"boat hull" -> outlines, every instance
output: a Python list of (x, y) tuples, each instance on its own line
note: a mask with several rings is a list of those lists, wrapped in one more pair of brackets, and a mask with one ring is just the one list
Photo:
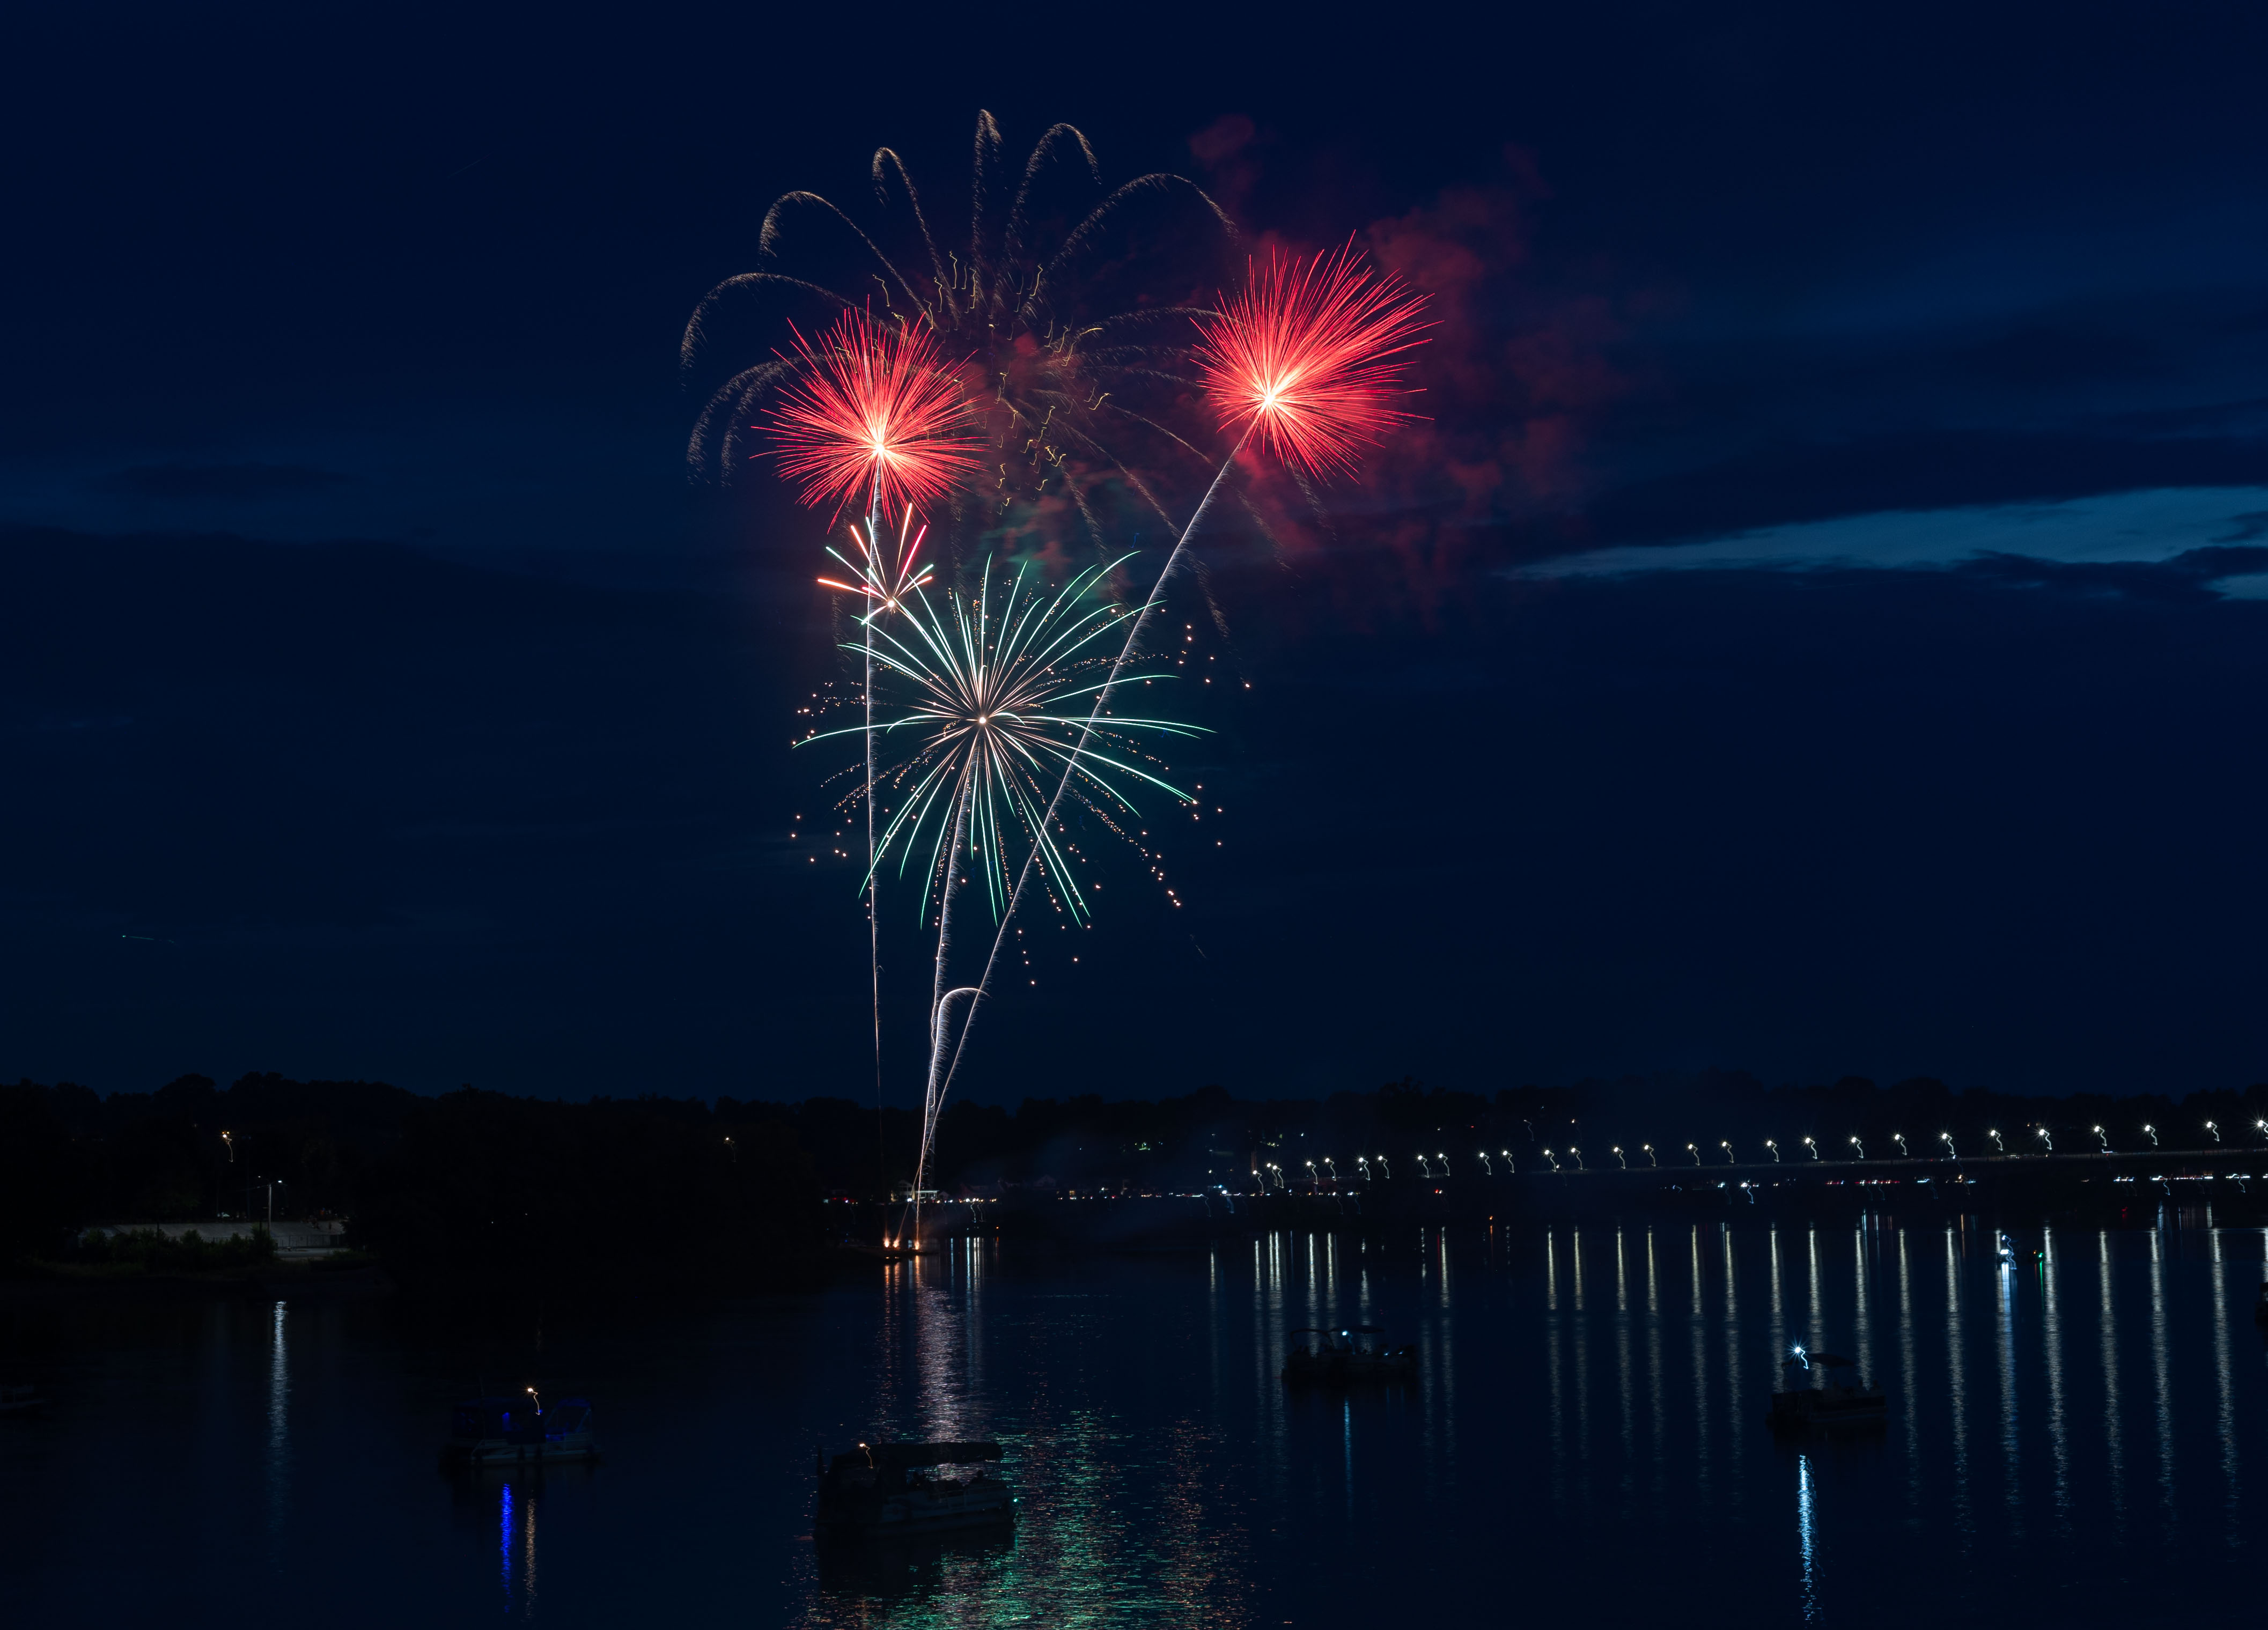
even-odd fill
[(444, 1464), (468, 1469), (475, 1469), (596, 1460), (599, 1448), (591, 1434), (578, 1432), (561, 1439), (524, 1443), (504, 1440), (486, 1440), (468, 1444), (452, 1443), (442, 1450)]
[(1418, 1370), (1415, 1355), (1407, 1352), (1376, 1355), (1329, 1354), (1319, 1357), (1302, 1352), (1294, 1352), (1281, 1370), (1281, 1381), (1293, 1386), (1341, 1387), (1371, 1384), (1391, 1384), (1414, 1383)]
[(915, 1487), (878, 1501), (828, 1502), (835, 1509), (821, 1511), (814, 1531), (823, 1540), (879, 1539), (1005, 1528), (1014, 1524), (1014, 1502), (1005, 1482), (985, 1478), (950, 1491), (936, 1492)]
[(1774, 1394), (1768, 1423), (1775, 1432), (1785, 1434), (1863, 1430), (1883, 1428), (1887, 1420), (1886, 1399), (1881, 1392), (1855, 1389), (1831, 1393), (1822, 1391), (1789, 1391)]

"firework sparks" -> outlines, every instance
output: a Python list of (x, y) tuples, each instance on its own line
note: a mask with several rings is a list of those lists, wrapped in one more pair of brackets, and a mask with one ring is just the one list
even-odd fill
[(925, 524), (915, 530), (913, 512), (909, 509), (902, 517), (894, 555), (884, 552), (878, 518), (873, 518), (849, 529), (857, 554), (855, 559), (829, 546), (827, 554), (847, 568), (855, 583), (822, 576), (816, 580), (821, 585), (860, 596), (867, 602), (869, 612), (894, 613), (902, 609), (907, 598), (931, 580), (932, 568), (917, 559), (928, 529)]
[(907, 614), (896, 628), (880, 626), (879, 606), (865, 628), (879, 671), (908, 694), (895, 709), (879, 709), (873, 725), (813, 735), (806, 741), (865, 734), (893, 759), (874, 788), (896, 802), (875, 847), (877, 868), (895, 853), (902, 877), (922, 863), (922, 913), (949, 911), (956, 878), (981, 875), (994, 914), (1004, 914), (1026, 855), (1033, 857), (1064, 912), (1082, 920), (1089, 908), (1053, 816), (1064, 786), (1110, 830), (1141, 819), (1135, 800), (1148, 789), (1186, 804), (1193, 798), (1139, 763), (1145, 740), (1204, 734), (1199, 728), (1153, 718), (1094, 717), (1089, 701), (1108, 682), (1109, 656), (1094, 648), (1138, 613), (1136, 609), (1098, 602), (1092, 592), (1110, 567), (1080, 572), (1052, 596), (1041, 591), (1029, 567), (997, 584), (989, 572), (972, 596), (949, 591), (937, 602), (917, 584), (897, 605)]
[(796, 359), (802, 365), (779, 393), (770, 413), (782, 473), (802, 485), (802, 501), (811, 505), (867, 499), (872, 510), (935, 501), (980, 466), (960, 385), (927, 328), (879, 320), (856, 309), (846, 311), (816, 347), (795, 332)]
[(687, 449), (694, 470), (730, 472), (740, 464), (740, 438), (798, 365), (770, 353), (781, 320), (880, 301), (895, 319), (933, 334), (946, 353), (972, 359), (962, 381), (985, 445), (984, 479), (960, 518), (994, 521), (1018, 501), (1042, 511), (1059, 500), (1074, 507), (1098, 547), (1139, 511), (1143, 526), (1167, 518), (1168, 505), (1151, 484), (1159, 470), (1203, 460), (1204, 425), (1180, 407), (1190, 395), (1187, 365), (1198, 298), (1231, 267), (1235, 229), (1209, 196), (1185, 178), (1154, 173), (1108, 189), (1087, 139), (1068, 124), (1049, 128), (1020, 164), (1009, 158), (993, 119), (978, 115), (973, 194), (968, 237), (945, 237), (896, 152), (882, 148), (873, 156), (873, 204), (857, 218), (807, 191), (785, 194), (765, 214), (761, 239), (764, 268), (729, 278), (705, 295), (687, 324), (681, 362), (707, 397)]
[(1303, 261), (1276, 257), (1253, 271), (1244, 290), (1222, 301), (1218, 314), (1197, 319), (1203, 338), (1195, 360), (1205, 388), (1224, 422), (1258, 442), (1262, 451), (1314, 477), (1354, 474), (1359, 452), (1415, 416), (1393, 405), (1411, 389), (1405, 381), (1410, 351), (1423, 341), (1422, 298), (1392, 279), (1373, 275), (1348, 246)]

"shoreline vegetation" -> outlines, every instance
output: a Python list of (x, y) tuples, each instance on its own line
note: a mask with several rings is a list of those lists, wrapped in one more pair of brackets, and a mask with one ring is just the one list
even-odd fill
[[(515, 1304), (737, 1294), (817, 1286), (867, 1248), (909, 1175), (917, 1114), (819, 1097), (794, 1103), (637, 1097), (567, 1103), (465, 1089), (435, 1098), (369, 1082), (301, 1082), (254, 1074), (225, 1089), (191, 1075), (150, 1093), (99, 1094), (77, 1084), (0, 1086), (0, 1279), (59, 1285), (376, 1282), (438, 1299)], [(1395, 1177), (1418, 1176), (1421, 1156), (1471, 1181), (1484, 1151), (1526, 1174), (1579, 1147), (1597, 1167), (1616, 1146), (1685, 1151), (1762, 1161), (1771, 1137), (1793, 1165), (1807, 1136), (1837, 1156), (1855, 1140), (1880, 1160), (1903, 1134), (1917, 1155), (1945, 1140), (1974, 1156), (1993, 1152), (1992, 1134), (2012, 1152), (2256, 1148), (2268, 1164), (2268, 1085), (2186, 1096), (2040, 1098), (1952, 1090), (1935, 1080), (1769, 1088), (1748, 1074), (1712, 1072), (1469, 1093), (1403, 1081), (1321, 1099), (1247, 1101), (1218, 1086), (1151, 1101), (1027, 1098), (1016, 1109), (964, 1101), (948, 1106), (939, 1127), (938, 1170), (945, 1195), (1019, 1202), (1010, 1212), (1058, 1197), (1256, 1192), (1255, 1172), (1276, 1167), (1292, 1193), (1331, 1171), (1351, 1179), (1356, 1156), (1387, 1157)], [(264, 1229), (271, 1198), (276, 1219), (345, 1219), (344, 1255), (314, 1262), (280, 1260)], [(178, 1228), (218, 1222), (239, 1237), (207, 1239)]]

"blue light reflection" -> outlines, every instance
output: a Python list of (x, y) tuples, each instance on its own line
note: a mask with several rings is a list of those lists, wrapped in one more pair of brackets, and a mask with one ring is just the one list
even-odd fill
[(1799, 1477), (1797, 1509), (1801, 1569), (1801, 1612), (1806, 1622), (1816, 1621), (1820, 1616), (1815, 1520), (1815, 1491), (1812, 1469), (1808, 1455), (1798, 1453)]

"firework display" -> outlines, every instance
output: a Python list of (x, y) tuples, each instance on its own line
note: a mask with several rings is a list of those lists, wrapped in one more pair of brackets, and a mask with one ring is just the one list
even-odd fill
[(870, 518), (890, 507), (927, 504), (980, 466), (972, 420), (963, 392), (927, 328), (884, 323), (855, 308), (845, 312), (815, 349), (797, 331), (793, 345), (801, 367), (784, 382), (769, 411), (782, 474), (800, 482), (806, 504), (867, 498)]
[(764, 450), (747, 443), (777, 423), (768, 406), (797, 384), (806, 361), (780, 345), (790, 324), (814, 329), (858, 310), (877, 328), (921, 334), (954, 368), (983, 450), (982, 468), (942, 497), (920, 500), (939, 524), (996, 525), (1004, 514), (1054, 528), (1059, 512), (1098, 554), (1114, 553), (1119, 528), (1174, 524), (1171, 483), (1206, 465), (1207, 424), (1189, 411), (1196, 318), (1237, 264), (1235, 229), (1211, 199), (1184, 177), (1154, 173), (1108, 189), (1087, 138), (1065, 123), (1049, 128), (1020, 166), (1007, 161), (997, 124), (978, 115), (968, 237), (942, 237), (902, 159), (887, 147), (873, 156), (871, 202), (857, 215), (809, 192), (791, 192), (771, 204), (762, 224), (757, 269), (725, 280), (705, 296), (688, 321), (680, 356), (689, 384), (706, 399), (687, 447), (690, 468), (729, 478)]
[(1199, 377), (1222, 422), (1256, 442), (1259, 450), (1314, 477), (1354, 474), (1358, 452), (1416, 416), (1395, 405), (1411, 390), (1406, 379), (1410, 351), (1422, 341), (1422, 301), (1397, 283), (1373, 275), (1348, 246), (1303, 261), (1276, 255), (1252, 271), (1243, 290), (1223, 298), (1219, 311), (1196, 319), (1202, 339), (1195, 358)]
[(1065, 789), (1109, 826), (1142, 817), (1133, 799), (1145, 785), (1185, 804), (1194, 799), (1138, 762), (1144, 738), (1205, 734), (1202, 728), (1155, 718), (1098, 717), (1092, 703), (1115, 673), (1108, 637), (1145, 612), (1098, 599), (1094, 590), (1108, 571), (1090, 568), (1049, 595), (1028, 564), (1006, 574), (986, 573), (972, 596), (948, 590), (935, 601), (917, 583), (896, 606), (907, 614), (885, 627), (880, 606), (861, 620), (873, 637), (843, 648), (862, 654), (872, 649), (881, 678), (897, 679), (908, 698), (866, 725), (807, 735), (806, 743), (857, 735), (874, 742), (885, 761), (872, 795), (895, 800), (873, 864), (896, 857), (896, 872), (922, 877), (921, 912), (948, 915), (957, 877), (982, 877), (994, 916), (1005, 917), (1014, 878), (1026, 855), (1035, 859), (1057, 908), (1076, 921), (1088, 915), (1086, 896), (1046, 815)]
[[(1361, 452), (1407, 421), (1409, 352), (1423, 340), (1422, 299), (1345, 247), (1320, 256), (1248, 261), (1241, 288), (1218, 296), (1233, 231), (1211, 201), (1180, 178), (1148, 175), (1106, 195), (1086, 139), (1067, 125), (1049, 130), (1011, 187), (990, 117), (980, 116), (968, 253), (941, 248), (902, 163), (882, 149), (873, 171), (882, 223), (871, 231), (814, 195), (788, 194), (765, 217), (762, 269), (719, 284), (692, 316), (684, 345), (689, 371), (736, 349), (734, 323), (791, 338), (711, 387), (688, 451), (696, 467), (737, 468), (752, 430), (807, 505), (867, 504), (822, 585), (857, 598), (861, 723), (806, 734), (799, 745), (858, 738), (863, 775), (843, 805), (864, 804), (878, 1089), (882, 1065), (879, 881), (886, 869), (911, 886), (923, 930), (935, 933), (922, 1127), (910, 1220), (896, 1244), (919, 1248), (920, 1202), (938, 1118), (1015, 921), (1035, 888), (1068, 923), (1090, 919), (1069, 818), (1139, 843), (1144, 801), (1190, 804), (1152, 752), (1198, 726), (1116, 713), (1113, 696), (1126, 681), (1172, 677), (1138, 670), (1144, 635), (1191, 541), (1248, 451), (1308, 482), (1355, 472)], [(1051, 571), (1032, 561), (1059, 549), (1067, 526), (1101, 545), (1145, 514), (1176, 534), (1146, 597), (1113, 593), (1131, 553)], [(976, 984), (950, 980), (958, 894), (980, 882), (994, 935)], [(941, 514), (958, 549), (925, 562), (917, 508)], [(1185, 523), (1174, 524), (1174, 496), (1203, 491)], [(807, 341), (796, 312), (821, 313)]]

